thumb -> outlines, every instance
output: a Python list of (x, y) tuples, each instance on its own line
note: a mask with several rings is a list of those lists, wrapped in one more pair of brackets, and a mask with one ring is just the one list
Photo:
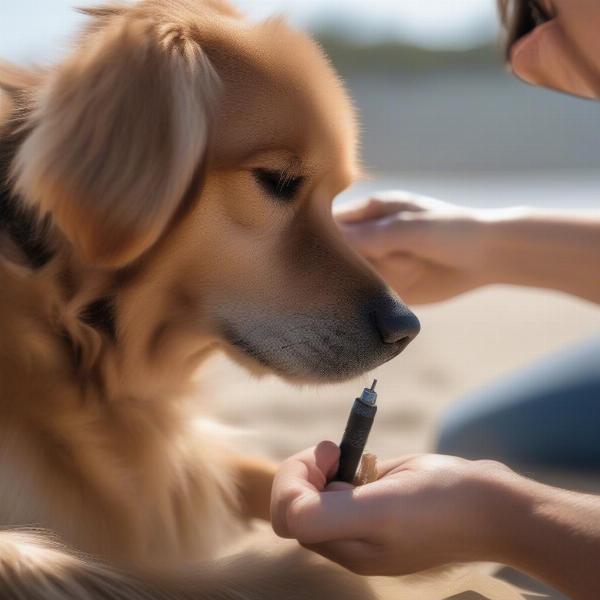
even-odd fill
[(302, 544), (315, 544), (337, 540), (358, 539), (365, 536), (365, 524), (372, 512), (367, 503), (357, 501), (354, 489), (345, 488), (333, 491), (301, 495), (289, 508), (287, 515), (287, 537), (295, 538)]
[(337, 468), (339, 457), (339, 449), (331, 442), (323, 442), (315, 448), (306, 450), (284, 461), (276, 475), (273, 485), (271, 504), (272, 525), (275, 533), (282, 537), (297, 539), (301, 543), (316, 543), (360, 534), (362, 519), (357, 518), (358, 507), (353, 500), (353, 488), (335, 491), (325, 491), (328, 479), (333, 476)]
[(282, 463), (277, 472), (273, 484), (271, 498), (271, 516), (273, 528), (278, 535), (285, 537), (291, 537), (288, 519), (288, 514), (291, 507), (301, 499), (318, 495), (326, 486), (337, 470), (339, 458), (339, 448), (332, 442), (322, 442), (315, 447), (305, 450), (289, 458)]

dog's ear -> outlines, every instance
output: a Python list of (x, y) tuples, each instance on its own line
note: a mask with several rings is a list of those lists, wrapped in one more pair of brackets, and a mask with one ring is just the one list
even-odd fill
[(16, 188), (27, 202), (36, 206), (43, 214), (50, 213), (55, 223), (87, 260), (101, 266), (114, 268), (124, 266), (137, 258), (156, 242), (177, 212), (201, 170), (206, 153), (211, 121), (219, 90), (218, 77), (200, 46), (197, 33), (180, 25), (168, 25), (113, 14), (110, 23), (88, 35), (77, 52), (48, 77), (40, 89), (30, 125), (31, 130), (21, 147), (13, 165)]

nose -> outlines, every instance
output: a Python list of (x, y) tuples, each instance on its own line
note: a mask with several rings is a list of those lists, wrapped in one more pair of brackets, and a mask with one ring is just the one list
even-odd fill
[(388, 292), (386, 292), (377, 296), (372, 306), (372, 314), (374, 322), (383, 342), (387, 344), (396, 344), (400, 342), (407, 344), (417, 336), (420, 330), (420, 323), (415, 314), (411, 311), (394, 295)]

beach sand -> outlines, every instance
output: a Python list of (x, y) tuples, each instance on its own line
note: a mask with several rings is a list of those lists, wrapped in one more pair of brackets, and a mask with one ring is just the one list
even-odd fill
[(280, 459), (325, 439), (339, 440), (353, 399), (376, 377), (378, 381), (379, 411), (368, 448), (382, 458), (408, 453), (429, 451), (434, 447), (437, 423), (444, 411), (464, 395), (548, 354), (600, 334), (600, 310), (593, 305), (559, 293), (503, 287), (492, 287), (465, 295), (449, 302), (414, 308), (422, 323), (421, 335), (400, 356), (370, 373), (345, 384), (296, 387), (270, 376), (256, 379), (222, 357), (212, 359), (201, 372), (202, 398), (212, 397), (209, 412), (222, 422), (241, 429), (246, 446), (270, 457)]
[[(379, 412), (369, 443), (369, 450), (382, 458), (433, 450), (437, 425), (445, 410), (464, 395), (546, 355), (600, 334), (600, 310), (593, 305), (559, 293), (504, 287), (490, 287), (441, 304), (414, 308), (422, 322), (422, 332), (404, 353), (389, 363), (354, 381), (337, 385), (296, 387), (273, 377), (253, 378), (240, 368), (221, 357), (212, 359), (201, 372), (201, 398), (212, 398), (207, 411), (221, 422), (239, 430), (238, 445), (248, 452), (281, 459), (325, 439), (339, 441), (353, 399), (377, 376), (379, 383)], [(570, 487), (595, 489), (596, 482), (582, 481), (566, 473), (548, 473), (539, 477)], [(563, 598), (557, 594), (551, 598)]]

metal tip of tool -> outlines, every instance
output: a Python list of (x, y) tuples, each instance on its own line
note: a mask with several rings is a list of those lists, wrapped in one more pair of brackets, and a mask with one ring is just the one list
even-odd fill
[(377, 400), (377, 392), (375, 391), (375, 387), (378, 381), (375, 379), (372, 384), (371, 388), (364, 388), (363, 392), (361, 395), (360, 399), (367, 404), (371, 405), (375, 405)]

